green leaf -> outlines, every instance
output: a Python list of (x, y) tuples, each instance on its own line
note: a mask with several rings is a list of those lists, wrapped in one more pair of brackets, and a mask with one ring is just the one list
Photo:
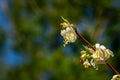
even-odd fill
[(61, 17), (63, 20), (64, 21), (68, 23), (69, 23), (69, 21), (63, 17), (61, 15)]

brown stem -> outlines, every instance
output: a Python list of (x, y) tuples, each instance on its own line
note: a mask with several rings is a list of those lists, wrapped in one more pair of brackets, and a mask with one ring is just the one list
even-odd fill
[[(88, 43), (89, 48), (90, 46), (95, 52), (96, 50), (92, 45), (92, 44), (87, 41), (80, 33), (79, 34), (75, 28), (76, 35), (77, 34), (87, 45)], [(106, 61), (107, 66), (116, 74), (120, 74), (111, 64)]]
[(107, 66), (116, 74), (120, 74), (111, 64), (106, 61)]
[(87, 43), (89, 47), (91, 47), (95, 52), (95, 48), (83, 37), (80, 33), (79, 34), (75, 28), (75, 30), (76, 34), (86, 43)]

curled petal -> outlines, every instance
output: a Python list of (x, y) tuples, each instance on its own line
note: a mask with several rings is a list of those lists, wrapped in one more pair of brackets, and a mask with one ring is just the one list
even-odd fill
[(99, 42), (98, 44), (97, 42), (95, 45), (96, 48), (99, 48), (100, 46)]

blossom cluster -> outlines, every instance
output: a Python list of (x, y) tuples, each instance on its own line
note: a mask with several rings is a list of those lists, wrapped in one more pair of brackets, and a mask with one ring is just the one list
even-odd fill
[(73, 24), (70, 24), (67, 20), (63, 18), (63, 20), (66, 22), (61, 23), (62, 29), (60, 35), (61, 33), (61, 37), (62, 35), (64, 39), (64, 46), (69, 43), (71, 43), (75, 42), (77, 38), (77, 34), (75, 32)]
[(112, 51), (108, 49), (104, 46), (99, 44), (100, 43), (96, 43), (94, 47), (95, 49), (94, 51), (93, 49), (86, 47), (88, 46), (85, 46), (85, 50), (83, 50), (79, 53), (81, 54), (80, 59), (83, 64), (84, 67), (87, 68), (90, 66), (92, 66), (97, 69), (98, 69), (98, 64), (105, 64), (105, 61), (111, 57), (109, 56), (114, 56)]

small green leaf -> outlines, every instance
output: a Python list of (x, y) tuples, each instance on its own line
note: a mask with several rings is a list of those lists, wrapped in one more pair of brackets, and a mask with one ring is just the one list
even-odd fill
[(63, 17), (61, 15), (61, 17), (63, 20), (64, 21), (68, 23), (69, 23), (69, 21)]

